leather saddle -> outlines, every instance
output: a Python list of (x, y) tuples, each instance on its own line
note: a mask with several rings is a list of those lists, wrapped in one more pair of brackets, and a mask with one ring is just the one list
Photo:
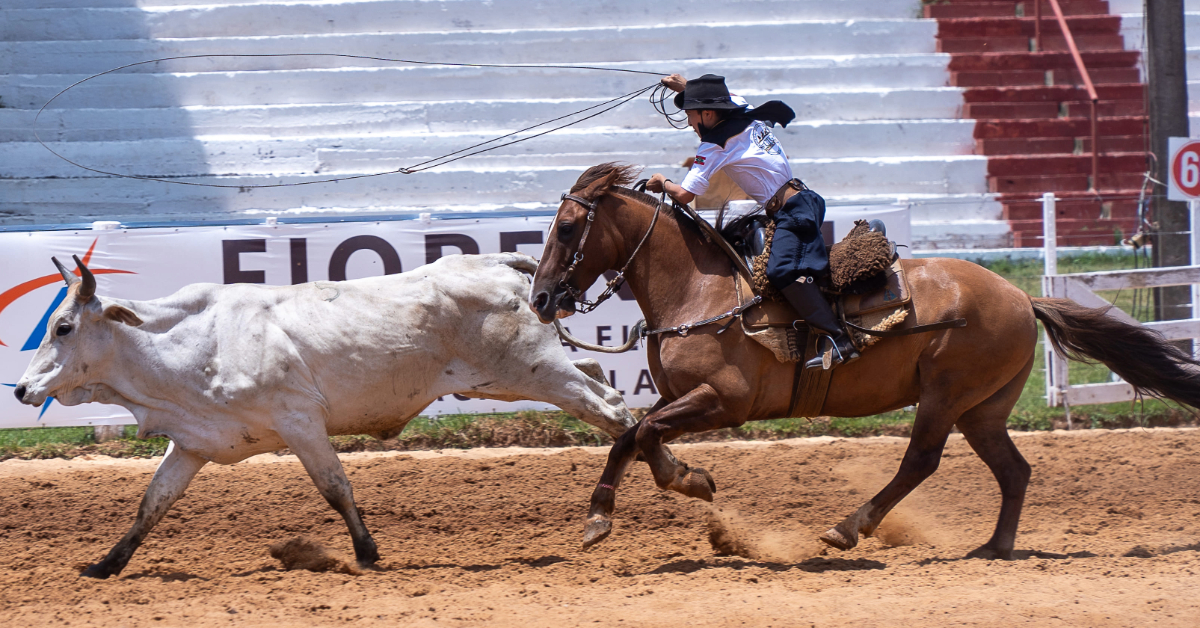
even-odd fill
[[(860, 350), (876, 341), (860, 329), (878, 330), (881, 326), (891, 329), (899, 327), (909, 318), (907, 309), (911, 303), (911, 293), (893, 242), (889, 241), (893, 263), (883, 271), (883, 277), (872, 280), (872, 285), (879, 287), (857, 294), (831, 295), (834, 309)], [(758, 307), (749, 308), (740, 316), (743, 332), (771, 350), (780, 362), (797, 362), (804, 359), (804, 349), (807, 343), (807, 326), (794, 324), (802, 322), (789, 303), (762, 298)], [(747, 267), (753, 267), (755, 259), (765, 251), (767, 219), (763, 214), (753, 214), (739, 219), (722, 231), (732, 249), (741, 255)], [(753, 299), (757, 293), (747, 277), (736, 272), (735, 286), (739, 306)], [(887, 234), (883, 221), (872, 220), (869, 230)]]
[[(755, 212), (739, 217), (720, 229), (716, 228), (685, 205), (675, 205), (694, 221), (706, 239), (715, 244), (727, 254), (736, 270), (733, 274), (738, 303), (736, 318), (740, 323), (744, 333), (773, 351), (780, 362), (797, 362), (805, 358), (806, 346), (810, 352), (815, 345), (808, 336), (806, 325), (796, 325), (800, 320), (793, 308), (785, 302), (770, 300), (756, 290), (751, 282), (753, 261), (765, 250), (767, 218), (763, 213)], [(863, 282), (874, 289), (844, 291), (835, 295), (833, 305), (842, 323), (860, 349), (873, 344), (880, 338), (915, 334), (966, 326), (966, 320), (962, 318), (921, 325), (915, 325), (915, 316), (908, 316), (912, 311), (912, 295), (893, 241), (889, 241), (891, 265), (879, 268), (873, 282)], [(867, 230), (886, 233), (882, 221), (872, 220)]]

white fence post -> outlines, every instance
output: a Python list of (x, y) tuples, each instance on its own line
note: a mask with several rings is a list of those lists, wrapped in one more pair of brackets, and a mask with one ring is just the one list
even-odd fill
[[(1053, 193), (1046, 193), (1042, 195), (1043, 211), (1043, 248), (1044, 274), (1042, 280), (1042, 294), (1046, 297), (1054, 296), (1052, 284), (1057, 273), (1057, 258), (1056, 199)], [(1066, 367), (1054, 352), (1048, 336), (1043, 332), (1043, 350), (1046, 378), (1046, 398), (1048, 407), (1056, 407), (1061, 403), (1064, 407), (1069, 430), (1073, 427), (1067, 395), (1067, 371)]]
[(1044, 232), (1043, 240), (1044, 244), (1044, 261), (1045, 275), (1051, 276), (1057, 274), (1057, 250), (1056, 215), (1056, 199), (1053, 193), (1044, 193), (1042, 197)]
[(118, 439), (122, 437), (124, 429), (124, 425), (96, 425), (94, 428), (94, 439), (96, 443), (100, 443)]
[[(1190, 248), (1190, 263), (1194, 266), (1200, 265), (1200, 201), (1196, 200), (1189, 201), (1191, 231)], [(1200, 319), (1200, 285), (1193, 283), (1191, 292), (1192, 300), (1192, 319)], [(1193, 343), (1194, 347), (1200, 343)]]

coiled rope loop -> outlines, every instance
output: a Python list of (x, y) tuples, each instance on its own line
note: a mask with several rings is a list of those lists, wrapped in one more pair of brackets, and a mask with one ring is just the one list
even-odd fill
[[(616, 72), (657, 76), (668, 76), (664, 73), (631, 69), (576, 65), (490, 64), (438, 62), (331, 53), (280, 53), (276, 54), (215, 54), (172, 56), (127, 64), (86, 77), (61, 90), (40, 107), (33, 121), (33, 131), (38, 143), (60, 159), (85, 170), (110, 176), (192, 186), (246, 190), (254, 188), (275, 188), (318, 184), (396, 174), (414, 174), (469, 157), (529, 140), (560, 130), (606, 113), (649, 92), (652, 105), (678, 129), (678, 113), (671, 114), (666, 111), (666, 101), (671, 95), (671, 91), (659, 82), (591, 106), (493, 138), (429, 160), (383, 172), (288, 183), (243, 185), (203, 183), (106, 171), (81, 164), (66, 157), (49, 147), (38, 132), (38, 120), (45, 109), (58, 98), (71, 89), (93, 79), (129, 68), (164, 61), (204, 58), (268, 58), (291, 57), (331, 57), (433, 66), (491, 68), (557, 69)], [(503, 141), (520, 134), (578, 116), (585, 113), (589, 115), (520, 138)]]

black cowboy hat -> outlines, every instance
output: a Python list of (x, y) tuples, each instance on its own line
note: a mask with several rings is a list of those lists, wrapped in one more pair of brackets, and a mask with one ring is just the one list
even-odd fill
[(726, 86), (724, 77), (711, 74), (706, 74), (698, 78), (686, 81), (685, 90), (674, 97), (674, 105), (681, 110), (697, 110), (701, 109), (720, 110), (745, 110), (745, 106), (734, 103)]

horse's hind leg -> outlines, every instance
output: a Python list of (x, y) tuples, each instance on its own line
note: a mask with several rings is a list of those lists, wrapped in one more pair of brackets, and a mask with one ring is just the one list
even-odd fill
[(919, 404), (913, 428), (913, 433), (899, 469), (890, 483), (867, 503), (836, 526), (822, 534), (819, 538), (830, 546), (843, 550), (851, 549), (857, 545), (860, 533), (867, 536), (871, 535), (894, 506), (937, 470), (945, 443), (960, 413), (947, 408), (950, 404), (940, 400), (926, 399), (924, 395)]
[[(859, 533), (870, 536), (894, 506), (937, 470), (945, 443), (953, 426), (957, 424), (975, 450), (993, 470), (1001, 484), (1004, 500), (1000, 522), (993, 540), (977, 551), (985, 551), (994, 542), (997, 554), (1011, 553), (1025, 488), (1029, 478), (1028, 467), (1008, 438), (1005, 426), (1007, 417), (1020, 394), (1032, 365), (1031, 356), (1024, 368), (998, 391), (965, 410), (959, 410), (946, 399), (950, 396), (938, 391), (922, 395), (911, 439), (900, 468), (892, 481), (869, 502), (848, 518), (822, 535), (821, 540), (838, 549), (850, 549), (857, 545)], [(1001, 437), (1008, 447), (1000, 447)]]
[(995, 530), (989, 541), (968, 555), (974, 557), (1011, 559), (1026, 490), (1031, 474), (1031, 468), (1018, 451), (1006, 428), (1007, 419), (1020, 394), (1033, 363), (1032, 356), (1026, 369), (1006, 386), (984, 402), (964, 413), (957, 424), (972, 448), (989, 467), (1000, 486), (1002, 497), (1001, 510)]

